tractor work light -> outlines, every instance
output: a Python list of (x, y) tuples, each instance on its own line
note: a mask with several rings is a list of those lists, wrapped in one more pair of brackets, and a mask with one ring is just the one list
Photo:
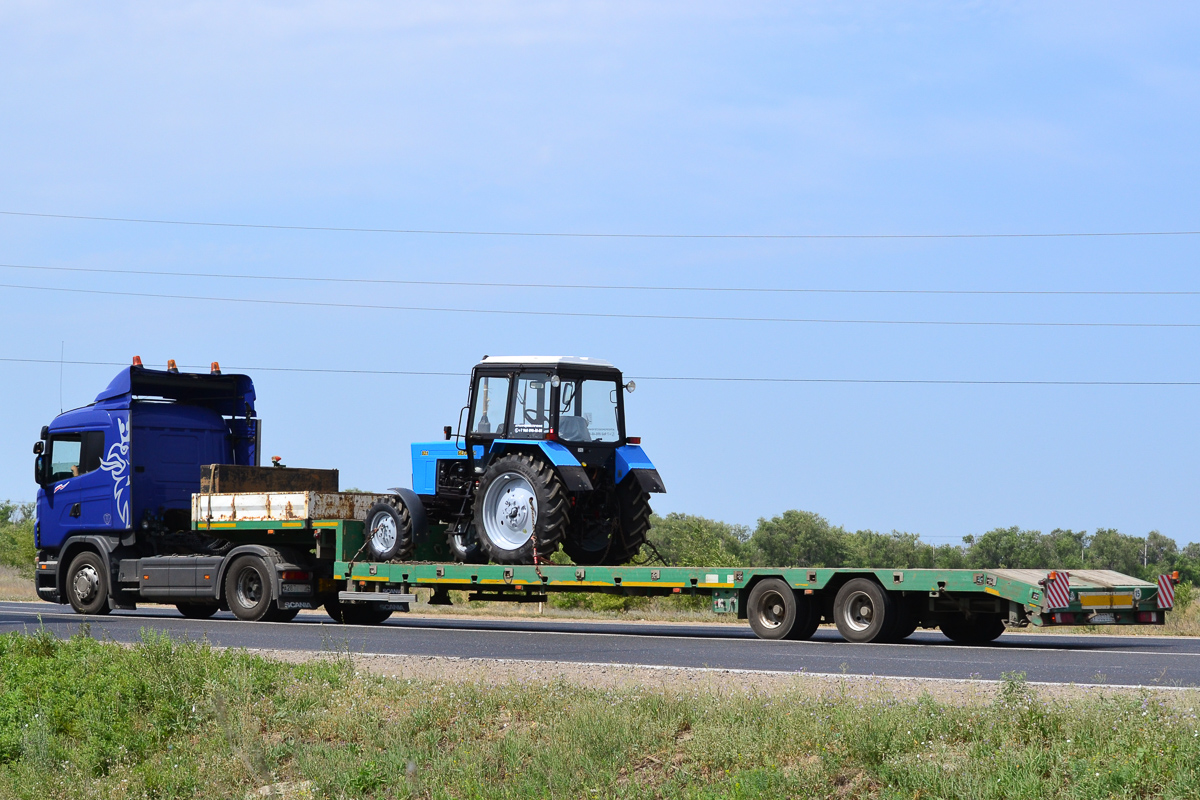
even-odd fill
[(631, 380), (623, 387), (630, 393), (634, 393), (636, 386), (635, 381)]

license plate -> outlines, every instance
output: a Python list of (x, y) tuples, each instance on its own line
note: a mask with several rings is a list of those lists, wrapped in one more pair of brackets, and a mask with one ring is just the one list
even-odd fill
[(291, 584), (285, 583), (280, 586), (283, 594), (311, 594), (311, 587), (306, 584)]
[(1094, 613), (1089, 620), (1089, 624), (1114, 624), (1116, 621), (1115, 615), (1111, 613)]

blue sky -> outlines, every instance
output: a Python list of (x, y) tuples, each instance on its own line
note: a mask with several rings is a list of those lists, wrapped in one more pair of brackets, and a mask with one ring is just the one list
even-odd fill
[[(488, 3), (484, 4), (9, 3), (0, 7), (0, 211), (295, 225), (545, 232), (858, 234), (1198, 230), (1200, 13), (1193, 4), (1066, 4)], [(1077, 387), (657, 382), (655, 376), (1006, 380), (1197, 381), (1197, 329), (892, 325), (610, 319), (279, 306), (0, 288), (0, 358), (122, 362), (139, 353), (148, 365), (180, 364), (466, 372), (483, 354), (560, 353), (607, 357), (639, 380), (627, 414), (670, 489), (653, 506), (747, 524), (790, 508), (814, 510), (847, 527), (913, 531), (941, 543), (997, 526), (1156, 529), (1183, 542), (1197, 540), (1197, 387)], [(804, 240), (604, 239), (415, 235), (189, 227), (0, 216), (0, 264), (240, 274), (481, 282), (774, 288), (1199, 291), (1200, 236), (1040, 239)], [(919, 295), (687, 292), (357, 285), (4, 269), (0, 284), (25, 286), (464, 309), (914, 321), (1199, 322), (1200, 296)], [(255, 372), (268, 449), (293, 465), (341, 468), (344, 484), (379, 489), (409, 481), (408, 443), (438, 436), (465, 400), (465, 378)], [(7, 388), (0, 437), (0, 497), (32, 499), (30, 443), (59, 409), (59, 366), (0, 362)], [(65, 407), (89, 403), (116, 368), (68, 364), (60, 386)]]

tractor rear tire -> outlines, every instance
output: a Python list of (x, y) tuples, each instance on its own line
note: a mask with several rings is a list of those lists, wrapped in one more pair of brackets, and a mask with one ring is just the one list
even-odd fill
[(567, 528), (568, 518), (567, 494), (561, 480), (548, 463), (525, 454), (515, 454), (499, 457), (485, 470), (476, 494), (473, 512), (477, 539), (482, 550), (492, 561), (502, 564), (530, 564), (548, 560), (557, 548)]
[(772, 640), (788, 639), (797, 626), (806, 626), (811, 616), (809, 604), (803, 604), (804, 618), (800, 619), (800, 605), (792, 588), (780, 578), (767, 578), (756, 583), (750, 592), (747, 601), (747, 618), (754, 633), (761, 639)]
[(408, 510), (397, 496), (387, 501), (381, 501), (372, 505), (365, 518), (364, 530), (367, 535), (366, 549), (370, 560), (384, 562), (411, 557), (414, 549), (414, 541), (411, 517)]
[(108, 569), (99, 555), (91, 551), (86, 551), (81, 553), (72, 560), (66, 576), (65, 591), (69, 603), (76, 613), (88, 615), (104, 615), (110, 612), (108, 600), (109, 596)]
[[(617, 508), (617, 520), (607, 525), (607, 531), (583, 528), (582, 521), (575, 517), (564, 538), (563, 549), (576, 565), (617, 566), (628, 563), (637, 557), (646, 541), (650, 525), (651, 512), (648, 494), (633, 476), (629, 474), (614, 491)], [(598, 535), (580, 536), (584, 532)]]
[(939, 626), (943, 634), (953, 641), (964, 644), (979, 644), (989, 642), (994, 640), (1004, 633), (1005, 627), (1001, 615), (976, 615), (970, 620), (963, 617), (946, 618)]
[(843, 585), (836, 595), (834, 606), (834, 616), (839, 632), (847, 641), (855, 643), (886, 642), (895, 624), (896, 604), (889, 594), (876, 582), (867, 578), (854, 578)]

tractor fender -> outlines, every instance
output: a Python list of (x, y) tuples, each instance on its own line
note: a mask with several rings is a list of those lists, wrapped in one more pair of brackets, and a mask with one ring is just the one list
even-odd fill
[(418, 495), (412, 490), (400, 487), (395, 487), (388, 490), (394, 493), (409, 512), (412, 529), (413, 543), (419, 543), (424, 541), (428, 533), (428, 525), (426, 512)]
[(584, 469), (576, 457), (568, 448), (557, 442), (538, 440), (496, 440), (494, 446), (499, 446), (500, 450), (537, 447), (564, 482), (567, 491), (590, 491), (594, 488)]
[(654, 465), (639, 445), (625, 445), (616, 449), (614, 456), (615, 460), (615, 483), (620, 484), (628, 474), (633, 474), (635, 478), (647, 492), (656, 493), (665, 493), (665, 486)]

